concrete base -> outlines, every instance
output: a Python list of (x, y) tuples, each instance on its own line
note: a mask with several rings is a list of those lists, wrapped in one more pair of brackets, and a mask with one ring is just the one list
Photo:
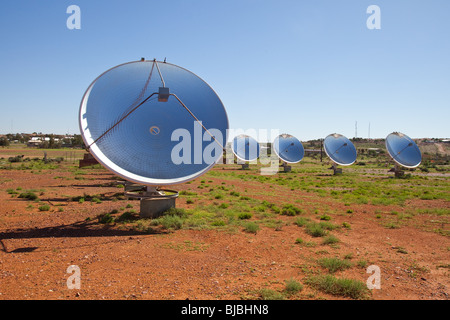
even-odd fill
[(171, 208), (175, 208), (175, 204), (176, 198), (153, 198), (145, 199), (145, 198), (140, 200), (140, 218), (155, 218), (159, 217), (166, 211)]

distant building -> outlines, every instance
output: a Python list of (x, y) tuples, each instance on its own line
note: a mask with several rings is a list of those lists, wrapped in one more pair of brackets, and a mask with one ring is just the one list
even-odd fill
[(30, 147), (39, 147), (42, 142), (43, 142), (41, 137), (31, 137), (31, 139), (27, 142), (27, 146)]

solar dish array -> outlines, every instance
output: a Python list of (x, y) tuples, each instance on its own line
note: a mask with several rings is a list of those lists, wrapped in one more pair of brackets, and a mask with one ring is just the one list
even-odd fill
[[(222, 155), (227, 137), (229, 125), (226, 111), (220, 99), (211, 87), (194, 73), (175, 65), (164, 62), (141, 60), (122, 64), (108, 70), (95, 79), (87, 89), (81, 101), (79, 116), (80, 130), (85, 144), (92, 155), (106, 168), (127, 180), (149, 186), (155, 185), (160, 186), (182, 183), (200, 176), (212, 168)], [(421, 153), (414, 141), (402, 133), (393, 132), (386, 139), (386, 149), (397, 164), (410, 168), (417, 167), (421, 161)], [(357, 154), (356, 149), (351, 141), (341, 134), (333, 133), (324, 138), (324, 151), (335, 164), (346, 166), (353, 164), (356, 160)], [(279, 158), (286, 163), (298, 163), (304, 158), (304, 149), (302, 143), (295, 137), (289, 134), (282, 134), (274, 139), (273, 150)], [(260, 155), (260, 145), (254, 138), (247, 135), (239, 135), (232, 140), (232, 150), (236, 157), (243, 161), (255, 161)], [(193, 146), (191, 137), (200, 135), (201, 139), (196, 139)], [(209, 161), (204, 160), (204, 151), (208, 151)]]

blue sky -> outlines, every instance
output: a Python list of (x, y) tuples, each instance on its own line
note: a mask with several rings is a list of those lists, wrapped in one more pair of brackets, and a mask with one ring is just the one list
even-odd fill
[[(23, 1), (1, 0), (0, 5), (0, 111), (0, 133), (18, 132), (79, 133), (77, 116), (81, 99), (88, 86), (99, 74), (116, 65), (142, 58), (164, 60), (189, 69), (210, 84), (220, 97), (227, 111), (231, 129), (277, 129), (282, 133), (289, 133), (301, 140), (318, 139), (335, 132), (354, 138), (356, 121), (359, 137), (368, 137), (369, 122), (371, 138), (383, 138), (393, 131), (400, 131), (414, 138), (429, 137), (450, 138), (450, 1), (380, 0), (271, 0), (183, 0), (147, 1), (57, 0)], [(369, 5), (378, 5), (381, 11), (381, 30), (368, 30), (366, 22), (370, 15), (366, 11)], [(65, 12), (70, 4), (81, 8), (81, 30), (67, 29), (66, 22), (70, 15)]]

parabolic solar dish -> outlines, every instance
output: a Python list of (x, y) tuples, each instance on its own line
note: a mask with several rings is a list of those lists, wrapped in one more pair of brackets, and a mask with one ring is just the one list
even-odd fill
[(112, 68), (103, 73), (90, 84), (81, 101), (79, 116), (80, 130), (85, 143), (91, 154), (106, 168), (127, 180), (144, 185), (155, 186), (173, 185), (196, 178), (210, 169), (223, 154), (223, 142), (227, 140), (228, 118), (223, 104), (212, 88), (194, 73), (175, 65), (154, 60), (143, 60), (125, 63)]
[(387, 136), (385, 143), (388, 151), (393, 160), (402, 166), (409, 168), (414, 168), (418, 166), (421, 162), (422, 157), (420, 150), (414, 141), (409, 137), (404, 134), (397, 132), (393, 132)]
[(259, 157), (260, 149), (259, 143), (253, 138), (247, 135), (238, 135), (233, 139), (232, 146), (232, 150), (235, 155), (239, 159), (243, 161), (254, 161)]
[(298, 163), (303, 159), (304, 155), (304, 148), (301, 142), (295, 137), (291, 135), (287, 134), (281, 134), (274, 139), (273, 146), (274, 150), (278, 157), (283, 161), (287, 163)]
[(351, 141), (344, 136), (340, 134), (335, 133), (327, 136), (324, 140), (324, 149), (328, 157), (337, 164), (344, 166), (353, 164), (356, 160), (357, 154), (356, 149)]

